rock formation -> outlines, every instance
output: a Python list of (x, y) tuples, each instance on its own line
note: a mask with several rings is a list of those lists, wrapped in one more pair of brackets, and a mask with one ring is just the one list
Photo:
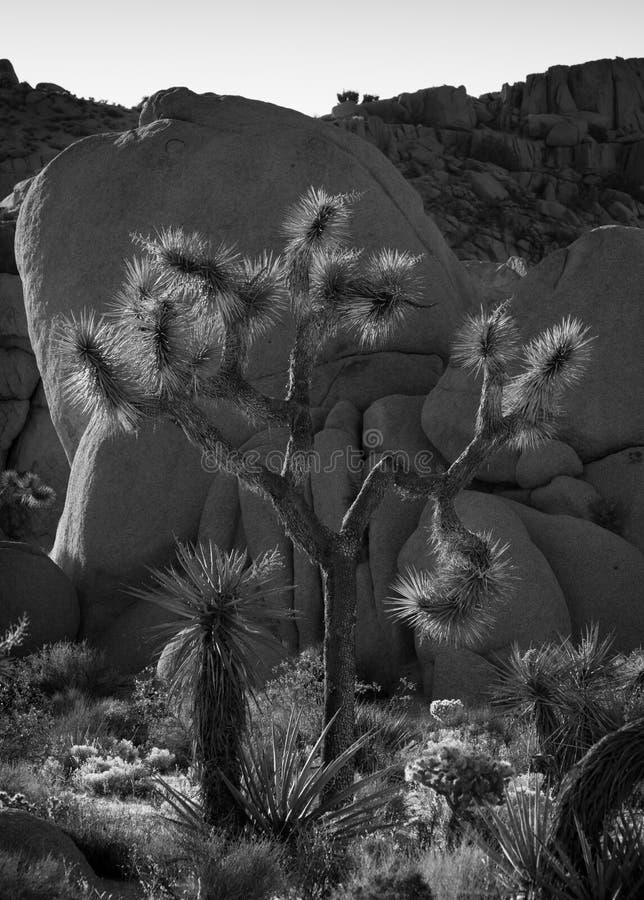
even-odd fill
[(468, 96), (464, 87), (438, 86), (388, 99), (354, 105), (353, 113), (331, 121), (364, 137), (380, 148), (422, 195), (425, 207), (460, 258), (504, 261), (515, 254), (535, 263), (554, 249), (566, 246), (584, 232), (599, 225), (616, 224), (640, 227), (644, 224), (644, 59), (618, 59), (589, 62), (573, 66), (554, 66), (542, 74), (529, 75), (526, 82), (503, 86), (502, 91), (477, 98)]

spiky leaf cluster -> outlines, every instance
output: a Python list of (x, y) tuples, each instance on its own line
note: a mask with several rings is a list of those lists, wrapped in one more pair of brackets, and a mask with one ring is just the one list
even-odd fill
[(237, 283), (241, 259), (240, 255), (235, 248), (222, 242), (216, 245), (196, 231), (189, 232), (179, 227), (168, 227), (158, 231), (154, 237), (134, 235), (135, 239), (155, 262), (168, 279), (175, 292), (187, 291), (191, 298), (197, 298), (207, 306), (212, 305), (225, 324), (229, 324), (237, 319), (243, 311), (243, 305), (237, 293)]
[(509, 382), (504, 397), (504, 410), (511, 424), (511, 444), (519, 447), (532, 446), (541, 440), (552, 437), (562, 395), (565, 390), (578, 382), (589, 357), (589, 349), (592, 338), (588, 335), (589, 330), (577, 319), (568, 317), (531, 340), (523, 349), (523, 371)]
[(123, 330), (99, 317), (93, 311), (83, 310), (78, 317), (74, 314), (58, 322), (58, 347), (65, 364), (66, 374), (63, 384), (66, 395), (88, 416), (99, 415), (108, 429), (116, 431), (133, 431), (140, 422), (144, 404), (144, 397), (140, 386), (136, 384), (127, 356)]
[(392, 587), (396, 594), (388, 602), (393, 617), (410, 625), (420, 637), (454, 645), (478, 646), (493, 624), (500, 607), (509, 600), (514, 585), (510, 562), (507, 556), (507, 546), (493, 541), (490, 535), (483, 534), (469, 546), (437, 544), (437, 564), (433, 571), (419, 570), (411, 567), (398, 576)]
[(37, 474), (30, 472), (19, 473), (14, 470), (5, 470), (0, 475), (0, 503), (18, 503), (31, 509), (48, 508), (53, 504), (56, 498), (56, 493), (51, 487), (44, 483)]
[(468, 316), (464, 324), (459, 331), (453, 345), (451, 358), (454, 363), (478, 374), (483, 369), (494, 375), (504, 373), (516, 355), (518, 344), (518, 332), (514, 321), (509, 312), (509, 303), (503, 303), (491, 311), (480, 309), (479, 313)]
[[(283, 564), (278, 551), (267, 552), (249, 565), (247, 553), (237, 551), (225, 552), (210, 542), (196, 547), (179, 543), (177, 547), (177, 564), (164, 571), (152, 570), (153, 587), (130, 590), (134, 597), (154, 603), (172, 615), (171, 621), (154, 629), (162, 641), (172, 641), (169, 649), (174, 674), (172, 679), (173, 691), (190, 697), (199, 673), (199, 662), (203, 653), (213, 650), (222, 667), (222, 674), (250, 686), (256, 681), (258, 646), (274, 640), (269, 628), (282, 618), (290, 617), (290, 611), (268, 606), (263, 601), (266, 597), (284, 590), (283, 586), (275, 588), (269, 584)], [(214, 685), (214, 696), (218, 697), (223, 685)]]
[(404, 251), (383, 249), (364, 257), (361, 250), (346, 245), (352, 203), (358, 198), (355, 194), (330, 195), (325, 190), (312, 188), (291, 210), (283, 228), (287, 241), (285, 256), (294, 312), (297, 319), (316, 317), (320, 324), (321, 338), (327, 337), (340, 328), (353, 332), (362, 346), (370, 346), (389, 336), (400, 323), (406, 311), (417, 304), (421, 291), (417, 267), (420, 258)]

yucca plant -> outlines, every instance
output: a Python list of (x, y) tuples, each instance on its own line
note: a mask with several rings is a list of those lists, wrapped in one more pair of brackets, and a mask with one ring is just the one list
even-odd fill
[(171, 621), (153, 628), (165, 646), (169, 664), (170, 696), (189, 701), (191, 707), (195, 761), (199, 772), (206, 823), (236, 826), (241, 825), (240, 809), (229, 786), (239, 786), (241, 774), (241, 749), (246, 727), (250, 694), (259, 677), (258, 666), (262, 647), (276, 643), (271, 628), (287, 611), (272, 608), (263, 602), (273, 591), (269, 583), (282, 565), (277, 551), (267, 552), (248, 566), (247, 553), (222, 551), (211, 543), (195, 547), (177, 543), (177, 564), (164, 571), (152, 569), (153, 586), (130, 591), (137, 598), (152, 602), (170, 614)]
[(503, 876), (506, 887), (514, 891), (520, 891), (525, 900), (539, 900), (550, 895), (544, 889), (553, 879), (553, 870), (549, 850), (553, 812), (552, 798), (536, 778), (530, 790), (524, 791), (512, 786), (507, 788), (505, 807), (499, 809), (489, 805), (479, 812), (479, 828), (473, 832), (473, 837), (489, 858), (495, 862)]
[[(249, 742), (240, 749), (239, 764), (241, 775), (240, 784), (233, 784), (222, 771), (222, 778), (247, 820), (256, 832), (287, 842), (295, 840), (313, 825), (322, 824), (329, 839), (346, 840), (357, 835), (375, 831), (385, 826), (383, 811), (388, 801), (396, 795), (397, 789), (387, 782), (388, 769), (361, 778), (343, 791), (333, 793), (329, 800), (322, 799), (328, 794), (328, 786), (336, 780), (338, 772), (358, 754), (373, 737), (373, 732), (364, 734), (327, 766), (321, 760), (322, 743), (330, 724), (323, 729), (311, 747), (303, 748), (299, 728), (301, 713), (292, 708), (285, 730), (273, 724), (269, 745), (254, 748)], [(166, 798), (185, 827), (193, 830), (201, 820), (196, 802), (161, 784)]]
[(534, 726), (541, 758), (547, 763), (550, 775), (560, 778), (576, 763), (596, 741), (623, 724), (623, 712), (617, 697), (619, 677), (618, 661), (611, 653), (613, 637), (600, 638), (598, 626), (592, 623), (585, 630), (576, 646), (568, 636), (557, 643), (549, 642), (522, 652), (515, 643), (508, 657), (495, 663), (496, 677), (492, 687), (493, 704), (499, 708), (525, 718)]
[[(363, 537), (371, 516), (390, 486), (408, 497), (433, 499), (436, 509), (433, 525), (441, 556), (441, 577), (411, 592), (399, 613), (407, 621), (433, 632), (448, 639), (476, 636), (493, 622), (495, 602), (509, 596), (508, 569), (500, 548), (486, 537), (472, 534), (458, 520), (452, 500), (488, 454), (505, 440), (520, 444), (551, 433), (556, 401), (563, 386), (575, 380), (589, 339), (580, 323), (570, 319), (527, 345), (525, 374), (508, 382), (504, 370), (515, 349), (515, 332), (506, 307), (471, 320), (459, 347), (466, 364), (484, 370), (484, 384), (475, 438), (446, 474), (421, 476), (405, 470), (395, 454), (385, 454), (369, 472), (337, 531), (330, 530), (314, 513), (306, 486), (314, 439), (309, 396), (314, 367), (327, 341), (340, 329), (352, 335), (361, 347), (372, 347), (391, 334), (412, 308), (419, 307), (422, 293), (417, 271), (419, 258), (403, 250), (382, 249), (367, 253), (348, 245), (350, 216), (357, 196), (310, 188), (288, 212), (282, 230), (286, 242), (282, 255), (247, 259), (230, 246), (175, 227), (135, 238), (144, 256), (126, 265), (124, 284), (114, 304), (111, 321), (88, 312), (60, 323), (60, 346), (70, 366), (67, 388), (74, 401), (113, 431), (134, 429), (144, 419), (168, 417), (202, 453), (211, 467), (232, 474), (271, 502), (290, 539), (320, 568), (324, 592), (325, 765), (341, 755), (354, 740), (356, 573)], [(221, 435), (204, 401), (230, 401), (256, 426), (284, 426), (289, 432), (281, 473), (247, 460)], [(252, 347), (289, 307), (295, 328), (285, 397), (267, 397), (248, 382), (247, 367)], [(353, 782), (350, 767), (345, 767), (328, 789), (346, 788)]]

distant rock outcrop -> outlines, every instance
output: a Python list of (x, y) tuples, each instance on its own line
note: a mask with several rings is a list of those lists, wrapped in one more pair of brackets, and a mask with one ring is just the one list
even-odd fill
[(460, 259), (504, 260), (516, 254), (534, 263), (553, 250), (565, 246), (591, 228), (608, 223), (644, 227), (644, 59), (618, 59), (555, 67), (478, 99), (468, 96), (464, 87), (432, 87), (386, 100), (356, 104), (352, 116), (326, 117), (377, 145), (418, 190), (428, 211)]

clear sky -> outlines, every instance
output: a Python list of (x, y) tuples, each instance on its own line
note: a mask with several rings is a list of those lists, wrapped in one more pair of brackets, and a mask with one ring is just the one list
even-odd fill
[(606, 57), (644, 57), (644, 0), (614, 0), (602, 5), (590, 0), (540, 0), (532, 3), (503, 0), (287, 0), (115, 0), (100, 4), (91, 0), (11, 0), (2, 8), (0, 57), (10, 58), (20, 80), (56, 82), (79, 96), (110, 100), (131, 106), (156, 90), (182, 84), (197, 92), (231, 93), (268, 101), (314, 115), (329, 113), (338, 91), (349, 89), (387, 97), (440, 84), (464, 85), (471, 96), (501, 89), (503, 82), (513, 83), (555, 64), (573, 64)]

